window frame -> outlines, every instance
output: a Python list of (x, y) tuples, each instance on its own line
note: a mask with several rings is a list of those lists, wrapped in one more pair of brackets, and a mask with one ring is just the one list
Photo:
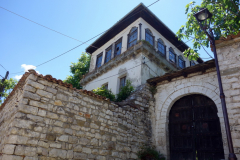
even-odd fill
[[(106, 63), (110, 61), (112, 56), (112, 45), (110, 46), (106, 49), (105, 50), (105, 54), (104, 63)], [(106, 62), (107, 58), (107, 53), (110, 49), (111, 50), (110, 57), (111, 58), (107, 61)]]
[(121, 54), (122, 50), (122, 37), (120, 38), (115, 42), (114, 51), (114, 57), (116, 57), (118, 55), (116, 54), (118, 52), (116, 50), (117, 44), (121, 43), (120, 54), (118, 54), (119, 56)]
[[(96, 56), (96, 61), (95, 68), (98, 68), (102, 66), (103, 52), (102, 52)], [(98, 62), (98, 58), (101, 57), (102, 57), (101, 60), (101, 64), (100, 62), (101, 65), (99, 67), (97, 66)]]
[[(119, 91), (120, 91), (122, 87), (126, 86), (126, 76), (122, 76), (124, 77), (119, 78)], [(121, 82), (122, 78), (124, 81), (124, 86), (121, 86)]]
[[(176, 60), (176, 54), (172, 48), (170, 46), (169, 51), (169, 61), (176, 64), (177, 63)], [(170, 56), (171, 52), (174, 56), (174, 60), (173, 62), (170, 58)]]
[[(159, 38), (157, 42), (157, 45), (158, 53), (161, 53), (159, 54), (166, 58), (166, 47), (164, 44), (163, 40)], [(163, 46), (163, 50), (165, 53), (162, 53), (159, 49), (159, 44)]]
[[(179, 55), (178, 58), (178, 67), (181, 68), (181, 69), (186, 68), (186, 63), (181, 55)], [(183, 65), (183, 67), (180, 66), (180, 61), (182, 61)]]
[(106, 83), (101, 86), (104, 86), (105, 89), (108, 89), (108, 83)]
[[(196, 64), (192, 59), (190, 62), (190, 66), (195, 66)], [(192, 65), (193, 64), (195, 65)]]
[[(137, 44), (137, 40), (138, 40), (138, 27), (135, 26), (131, 28), (131, 29), (128, 35), (128, 40), (127, 40), (127, 48), (129, 48)], [(136, 34), (136, 39), (132, 40), (131, 42), (129, 42), (131, 36), (134, 34)], [(129, 46), (130, 45), (130, 43), (134, 42), (136, 40), (136, 43), (133, 45), (132, 46)], [(135, 28), (136, 28), (136, 29)], [(135, 29), (135, 30), (134, 29)]]
[[(148, 43), (149, 42), (149, 44), (151, 44), (154, 48), (154, 41), (155, 43), (154, 37), (150, 29), (146, 28), (145, 31), (145, 39)], [(152, 45), (147, 39), (146, 40), (147, 34), (148, 34), (152, 39)]]

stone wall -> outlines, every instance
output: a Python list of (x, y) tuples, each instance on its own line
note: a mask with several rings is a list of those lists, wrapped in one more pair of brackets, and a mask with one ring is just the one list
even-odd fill
[(240, 159), (240, 37), (231, 40), (225, 41), (222, 42), (217, 45), (217, 51), (222, 80), (224, 92), (225, 93), (228, 112), (229, 118), (229, 122), (231, 127), (231, 131), (233, 140), (234, 149), (237, 154), (238, 159)]
[(0, 113), (1, 115), (0, 127), (1, 131), (0, 140), (0, 160), (44, 160), (67, 159), (112, 160), (117, 160), (136, 159), (138, 148), (146, 143), (150, 144), (151, 138), (149, 132), (151, 129), (150, 114), (139, 107), (132, 107), (128, 105), (119, 106), (89, 92), (65, 87), (61, 81), (32, 73), (25, 79), (23, 89), (16, 88), (15, 94), (7, 101)]

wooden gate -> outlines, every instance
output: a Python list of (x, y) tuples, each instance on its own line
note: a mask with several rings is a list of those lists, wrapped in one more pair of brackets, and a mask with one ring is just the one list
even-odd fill
[(173, 160), (217, 160), (224, 159), (224, 154), (223, 147), (222, 138), (219, 119), (217, 115), (217, 108), (213, 101), (207, 97), (202, 95), (190, 95), (182, 98), (177, 101), (173, 106), (170, 112), (169, 119), (169, 129), (170, 151), (170, 159)]

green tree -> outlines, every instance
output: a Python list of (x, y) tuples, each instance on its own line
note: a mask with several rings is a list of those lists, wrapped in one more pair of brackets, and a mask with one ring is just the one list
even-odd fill
[(116, 101), (119, 102), (123, 101), (123, 100), (127, 99), (134, 90), (134, 88), (131, 84), (131, 82), (132, 81), (128, 80), (127, 79), (126, 84), (124, 87), (121, 87), (119, 93), (118, 92)]
[(116, 100), (115, 99), (115, 96), (112, 92), (110, 88), (110, 90), (105, 88), (105, 86), (103, 86), (99, 88), (93, 90), (94, 93), (102, 96), (108, 98), (112, 101)]
[(77, 63), (71, 63), (72, 65), (70, 67), (70, 72), (73, 74), (69, 76), (67, 76), (66, 80), (63, 81), (63, 82), (72, 84), (74, 88), (81, 89), (82, 87), (79, 83), (83, 75), (84, 75), (88, 72), (90, 64), (91, 56), (86, 53), (82, 53), (80, 58), (79, 58)]
[[(239, 0), (202, 0), (202, 2), (200, 5), (196, 5), (196, 2), (193, 1), (186, 5), (186, 10), (185, 14), (187, 14), (187, 20), (186, 24), (181, 26), (177, 33), (176, 33), (179, 40), (188, 39), (192, 39), (193, 44), (193, 48), (191, 50), (190, 48), (184, 51), (184, 55), (190, 59), (196, 60), (199, 56), (198, 52), (197, 54), (198, 49), (199, 49), (203, 46), (209, 47), (209, 41), (206, 35), (201, 29), (197, 21), (194, 16), (194, 14), (198, 12), (202, 8), (206, 8), (211, 12), (213, 16), (212, 16), (210, 25), (214, 33), (215, 40), (217, 40), (221, 37), (225, 37), (228, 35), (232, 35), (232, 34), (236, 35), (239, 31), (240, 27), (240, 17), (239, 4)], [(207, 24), (209, 23), (210, 19), (208, 19)]]
[(18, 82), (18, 81), (12, 78), (8, 79), (10, 80), (6, 79), (2, 84), (2, 81), (0, 81), (0, 89), (3, 85), (4, 86), (4, 90), (3, 93), (0, 93), (1, 94), (0, 105), (1, 107), (1, 105), (4, 101), (6, 97), (10, 94), (13, 89)]

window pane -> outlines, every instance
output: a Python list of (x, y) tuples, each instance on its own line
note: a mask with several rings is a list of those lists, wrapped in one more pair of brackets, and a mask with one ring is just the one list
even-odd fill
[(153, 36), (146, 32), (145, 37), (146, 42), (147, 40), (152, 46), (153, 44)]
[(112, 50), (110, 49), (111, 50), (106, 50), (106, 52), (105, 63), (106, 63), (111, 60), (111, 54)]
[(179, 57), (179, 67), (181, 68), (185, 68), (185, 62), (181, 59)]
[(128, 47), (130, 47), (136, 44), (137, 42), (137, 30), (135, 31), (129, 35), (128, 42)]
[(105, 84), (104, 87), (106, 89), (108, 89), (108, 84)]
[(195, 65), (195, 62), (194, 61), (190, 61), (190, 65), (193, 66)]
[(101, 65), (102, 59), (102, 55), (97, 57), (96, 67), (99, 68)]
[(169, 60), (175, 63), (176, 63), (175, 55), (176, 57), (176, 55), (170, 51), (169, 52)]
[(115, 56), (118, 55), (120, 55), (121, 54), (122, 42), (120, 42), (116, 44), (115, 49)]
[(120, 88), (125, 86), (126, 77), (124, 77), (120, 79)]
[(164, 45), (159, 42), (158, 43), (158, 50), (161, 54), (165, 56), (165, 49)]

